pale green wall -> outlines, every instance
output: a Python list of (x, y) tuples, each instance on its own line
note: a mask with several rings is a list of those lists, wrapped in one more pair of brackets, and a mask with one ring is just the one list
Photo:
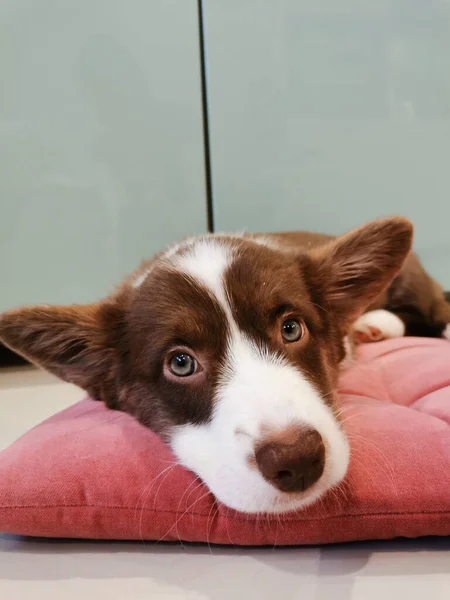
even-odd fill
[(439, 0), (279, 0), (205, 0), (207, 35), (214, 186), (217, 228), (225, 231), (247, 227), (252, 230), (307, 229), (338, 233), (376, 216), (399, 213), (412, 217), (417, 227), (416, 245), (427, 267), (450, 288), (450, 3)]
[(197, 9), (196, 0), (130, 0), (118, 2), (107, 0), (0, 0), (0, 310), (19, 304), (39, 302), (77, 302), (91, 300), (109, 291), (130, 269), (174, 239), (206, 229), (199, 65)]
[[(171, 241), (206, 229), (197, 9), (196, 0), (127, 0), (0, 0), (0, 309), (33, 302), (81, 302), (99, 297), (140, 261)], [(378, 215), (401, 213), (412, 217), (417, 227), (417, 247), (428, 269), (450, 288), (448, 223), (450, 219), (450, 4), (443, 1), (395, 0), (311, 1), (297, 0), (205, 0), (206, 34), (216, 226), (220, 230), (272, 230), (304, 228), (338, 233)]]

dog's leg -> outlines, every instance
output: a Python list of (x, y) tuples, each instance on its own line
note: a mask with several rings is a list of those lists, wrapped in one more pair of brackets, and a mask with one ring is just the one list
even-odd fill
[(382, 309), (370, 311), (360, 316), (353, 325), (351, 336), (355, 343), (364, 343), (373, 342), (400, 337), (404, 337), (406, 330), (404, 322), (397, 316), (388, 310)]
[(355, 323), (353, 327), (353, 342), (370, 342), (405, 336), (445, 338), (450, 340), (450, 303), (442, 288), (424, 269), (415, 255), (411, 254), (408, 258), (403, 269), (385, 293)]

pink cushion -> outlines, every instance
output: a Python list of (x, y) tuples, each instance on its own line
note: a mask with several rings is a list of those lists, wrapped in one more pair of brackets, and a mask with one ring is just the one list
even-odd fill
[(341, 379), (342, 397), (345, 406), (345, 427), (351, 439), (353, 458), (345, 486), (306, 511), (280, 517), (264, 518), (236, 513), (219, 504), (191, 473), (173, 464), (174, 457), (158, 437), (125, 414), (108, 410), (101, 404), (88, 399), (42, 423), (0, 454), (0, 531), (35, 536), (69, 537), (105, 539), (188, 540), (227, 544), (312, 544), (403, 536), (450, 535), (450, 345), (447, 341), (408, 338), (361, 347), (359, 362)]

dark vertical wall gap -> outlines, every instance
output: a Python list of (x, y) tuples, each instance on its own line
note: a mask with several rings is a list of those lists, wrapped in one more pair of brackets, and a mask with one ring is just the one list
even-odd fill
[(213, 194), (212, 173), (211, 160), (209, 118), (208, 95), (206, 56), (205, 43), (204, 12), (203, 0), (197, 0), (198, 10), (199, 38), (200, 59), (201, 81), (202, 114), (203, 128), (204, 165), (205, 171), (205, 190), (206, 196), (207, 226), (209, 232), (214, 232), (214, 211)]

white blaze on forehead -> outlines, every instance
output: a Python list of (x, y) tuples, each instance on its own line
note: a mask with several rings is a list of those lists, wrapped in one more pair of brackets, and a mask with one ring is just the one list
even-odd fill
[(230, 331), (228, 342), (228, 349), (224, 371), (224, 375), (229, 376), (238, 369), (241, 365), (249, 360), (258, 362), (262, 361), (266, 363), (282, 364), (283, 360), (252, 342), (239, 328), (233, 317), (229, 299), (226, 293), (224, 278), (225, 272), (232, 267), (234, 255), (233, 250), (222, 241), (212, 238), (213, 239), (202, 240), (196, 243), (177, 259), (177, 267), (206, 287), (219, 303), (226, 315)]
[(228, 372), (239, 364), (245, 355), (260, 359), (263, 355), (265, 360), (277, 363), (281, 362), (278, 357), (261, 349), (248, 338), (239, 328), (233, 316), (229, 298), (226, 293), (224, 278), (226, 271), (233, 266), (234, 250), (218, 238), (210, 238), (198, 241), (177, 259), (177, 267), (203, 285), (216, 299), (225, 313), (230, 329), (230, 335), (228, 341), (228, 353), (225, 368)]
[(224, 243), (212, 238), (197, 241), (176, 259), (176, 266), (183, 272), (197, 280), (211, 292), (219, 302), (229, 317), (230, 309), (226, 297), (223, 278), (226, 271), (231, 265), (233, 260), (233, 256), (232, 249), (226, 246)]
[[(214, 286), (219, 282), (219, 273), (225, 270), (227, 265), (224, 264), (230, 259), (224, 255), (229, 251), (224, 245), (219, 243), (212, 237), (206, 237), (194, 236), (172, 245), (159, 257), (159, 261), (167, 262), (172, 265), (174, 264), (187, 274), (198, 279), (212, 291), (216, 291), (209, 284)], [(153, 265), (137, 273), (131, 285), (135, 288), (139, 288), (144, 282), (153, 269)], [(218, 258), (217, 265), (211, 265), (211, 262)], [(213, 248), (211, 254), (208, 250)], [(217, 272), (213, 275), (214, 270)]]
[[(233, 251), (231, 247), (226, 245), (228, 240), (244, 240), (246, 233), (242, 232), (237, 234), (213, 234), (206, 236), (192, 236), (169, 246), (159, 259), (174, 263), (183, 271), (198, 279), (215, 294), (222, 304), (225, 300), (222, 282), (224, 272), (231, 265), (233, 258)], [(263, 236), (254, 236), (247, 238), (249, 242), (259, 245), (277, 249), (278, 245), (275, 241)], [(137, 274), (131, 285), (135, 288), (139, 288), (144, 282), (152, 270), (152, 266)], [(217, 295), (220, 289), (222, 292)]]

